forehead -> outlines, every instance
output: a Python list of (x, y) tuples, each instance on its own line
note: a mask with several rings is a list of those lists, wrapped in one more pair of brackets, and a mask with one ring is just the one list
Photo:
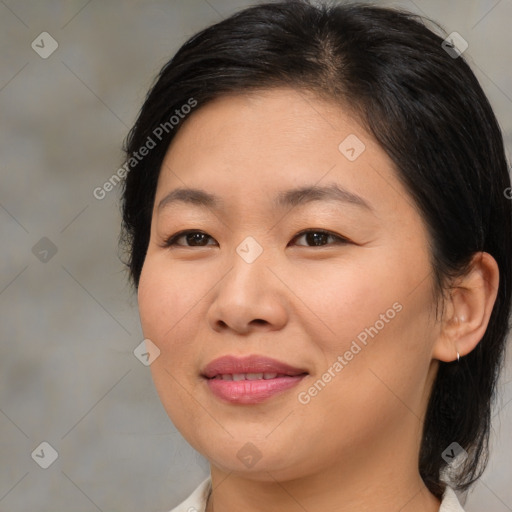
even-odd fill
[[(219, 203), (228, 199), (249, 202), (261, 198), (274, 204), (294, 202), (298, 196), (291, 197), (291, 189), (331, 188), (331, 193), (337, 187), (339, 198), (344, 192), (347, 202), (374, 205), (376, 209), (388, 206), (395, 207), (397, 200), (406, 193), (397, 179), (392, 162), (373, 137), (368, 134), (353, 117), (340, 106), (320, 99), (308, 92), (282, 88), (221, 97), (197, 108), (183, 123), (169, 147), (160, 172), (155, 207), (175, 190), (189, 188), (202, 189), (217, 197)], [(203, 197), (201, 201), (213, 204), (216, 199)], [(175, 193), (168, 203), (177, 198)]]

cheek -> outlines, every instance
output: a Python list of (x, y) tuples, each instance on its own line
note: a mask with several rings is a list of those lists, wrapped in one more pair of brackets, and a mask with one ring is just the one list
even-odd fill
[(198, 290), (189, 284), (190, 279), (186, 279), (184, 275), (169, 269), (169, 265), (150, 255), (146, 260), (140, 276), (138, 292), (138, 302), (140, 318), (144, 337), (149, 339), (160, 349), (160, 354), (150, 366), (153, 381), (162, 403), (171, 421), (185, 429), (186, 424), (191, 422), (194, 412), (190, 407), (190, 396), (187, 384), (198, 378), (197, 369), (192, 363), (197, 357), (197, 348), (191, 340), (196, 339), (198, 322), (191, 320), (198, 302)]
[(138, 293), (138, 304), (142, 327), (145, 336), (151, 339), (158, 345), (166, 343), (173, 335), (177, 331), (187, 324), (186, 317), (198, 302), (203, 287), (189, 275), (185, 272), (178, 272), (161, 257), (148, 255), (144, 264), (140, 277)]
[(164, 286), (161, 279), (159, 279), (160, 272), (157, 265), (154, 265), (151, 259), (147, 257), (142, 270), (139, 282), (138, 295), (138, 305), (142, 328), (145, 337), (151, 339), (154, 343), (161, 344), (161, 335), (165, 328), (172, 325), (172, 310), (170, 306), (173, 302), (171, 292), (173, 288)]
[(317, 368), (321, 372), (333, 366), (340, 356), (344, 357), (343, 369), (331, 370), (338, 375), (344, 374), (344, 379), (334, 379), (340, 385), (357, 388), (362, 385), (377, 392), (372, 396), (379, 397), (379, 385), (383, 392), (387, 392), (370, 370), (381, 376), (396, 389), (405, 390), (415, 379), (421, 381), (428, 370), (433, 339), (429, 313), (431, 309), (430, 279), (420, 279), (429, 272), (428, 261), (419, 254), (405, 262), (391, 254), (366, 262), (361, 259), (358, 264), (333, 266), (327, 276), (320, 268), (308, 274), (307, 278), (291, 281), (297, 283), (293, 290), (304, 302), (308, 308), (305, 313), (312, 321), (303, 323), (310, 339), (314, 339), (322, 354), (322, 364)]
[(351, 260), (332, 267), (327, 275), (319, 269), (316, 275), (310, 276), (301, 295), (311, 298), (311, 307), (323, 321), (326, 332), (331, 332), (330, 339), (340, 337), (341, 349), (343, 344), (359, 337), (364, 342), (365, 336), (368, 340), (387, 339), (387, 349), (412, 347), (422, 342), (417, 335), (425, 334), (423, 330), (428, 324), (428, 314), (432, 307), (430, 290), (431, 282), (428, 255), (424, 250), (423, 244), (418, 243), (415, 248), (413, 244), (408, 248), (400, 244), (365, 249), (358, 254), (357, 261)]
[(342, 350), (353, 339), (367, 328), (379, 322), (378, 327), (382, 328), (380, 315), (383, 314), (392, 321), (397, 315), (393, 306), (402, 296), (400, 283), (389, 269), (379, 261), (363, 262), (343, 261), (338, 264), (320, 267), (300, 276), (289, 276), (289, 281), (294, 283), (293, 291), (307, 307), (306, 314), (312, 321), (307, 323), (318, 330), (311, 334), (311, 339), (318, 339), (320, 334), (326, 342), (325, 349)]
[[(179, 382), (191, 377), (187, 374), (196, 370), (191, 362), (196, 360), (197, 355), (193, 351), (197, 349), (191, 341), (197, 337), (198, 322), (191, 320), (201, 306), (199, 301), (201, 290), (191, 282), (190, 277), (169, 268), (168, 264), (150, 256), (146, 260), (140, 277), (138, 293), (138, 302), (141, 324), (144, 337), (151, 340), (160, 350), (159, 357), (152, 363), (150, 367), (156, 387), (160, 394), (166, 389), (165, 394), (179, 395), (179, 389), (173, 389), (177, 386), (175, 378)], [(162, 395), (162, 400), (166, 402), (166, 397)]]

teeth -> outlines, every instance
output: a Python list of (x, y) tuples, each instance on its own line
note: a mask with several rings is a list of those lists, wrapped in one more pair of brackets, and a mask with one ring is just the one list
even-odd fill
[(249, 373), (247, 374), (246, 375), (246, 380), (255, 380), (262, 379), (263, 377), (263, 373)]
[(283, 374), (266, 372), (264, 373), (249, 373), (243, 374), (245, 373), (235, 374), (226, 374), (218, 375), (213, 378), (228, 381), (254, 380), (266, 379), (265, 380), (286, 376)]

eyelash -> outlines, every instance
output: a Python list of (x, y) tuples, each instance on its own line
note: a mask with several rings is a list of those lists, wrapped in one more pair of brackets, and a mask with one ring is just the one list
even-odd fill
[[(326, 244), (318, 246), (312, 245), (300, 245), (300, 247), (324, 247), (329, 245), (346, 244), (350, 241), (346, 238), (329, 231), (321, 229), (308, 229), (300, 232), (291, 239), (294, 240), (306, 234), (313, 233), (320, 233), (324, 235), (330, 236), (338, 240), (338, 242), (334, 244)], [(205, 232), (198, 230), (185, 230), (177, 233), (166, 239), (162, 247), (167, 248), (174, 246), (191, 248), (194, 247), (206, 247), (211, 244), (207, 244), (206, 246), (200, 246), (180, 245), (176, 243), (178, 239), (188, 234), (192, 234), (199, 233), (207, 236), (213, 238)]]

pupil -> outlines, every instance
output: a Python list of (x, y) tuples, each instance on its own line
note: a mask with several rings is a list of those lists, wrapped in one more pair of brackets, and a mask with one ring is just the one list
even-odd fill
[(316, 243), (319, 242), (325, 241), (325, 239), (328, 235), (324, 233), (315, 232), (311, 232), (306, 234), (306, 236), (308, 243), (311, 242), (314, 246), (322, 245), (322, 243)]
[[(192, 246), (194, 241), (198, 241), (200, 243), (197, 245), (204, 245), (206, 244), (201, 244), (201, 240), (205, 241), (204, 240), (206, 239), (206, 235), (202, 233), (189, 233), (187, 236), (187, 242)], [(202, 237), (202, 239), (200, 238), (196, 238), (198, 237)], [(193, 238), (196, 237), (195, 239)]]

